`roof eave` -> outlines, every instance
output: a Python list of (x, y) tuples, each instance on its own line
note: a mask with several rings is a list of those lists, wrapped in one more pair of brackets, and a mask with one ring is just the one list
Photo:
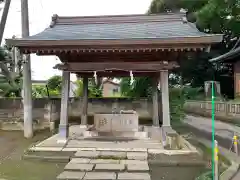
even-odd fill
[(216, 62), (222, 62), (227, 60), (231, 60), (235, 58), (239, 55), (240, 58), (240, 47), (237, 48), (226, 53), (217, 57), (210, 59), (209, 61), (213, 63)]
[(34, 40), (26, 39), (6, 39), (6, 44), (9, 46), (13, 46), (21, 48), (28, 47), (35, 47), (56, 46), (78, 46), (105, 45), (132, 45), (157, 44), (161, 45), (168, 44), (199, 44), (204, 44), (208, 45), (221, 42), (223, 38), (223, 35), (219, 34), (216, 34), (212, 35), (203, 36), (195, 37), (188, 37), (174, 38), (156, 39), (152, 38), (144, 39), (115, 39), (93, 40), (88, 40), (90, 39), (82, 40), (84, 39), (78, 40), (37, 40), (39, 39)]

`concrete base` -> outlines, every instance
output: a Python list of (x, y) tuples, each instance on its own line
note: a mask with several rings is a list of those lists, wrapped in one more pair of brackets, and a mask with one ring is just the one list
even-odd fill
[(148, 139), (148, 132), (143, 132), (145, 131), (141, 132), (109, 132), (103, 133), (105, 132), (90, 131), (86, 131), (82, 133), (84, 138), (97, 137), (107, 137), (111, 138), (109, 137), (115, 138), (113, 137), (120, 138), (127, 138), (144, 139)]
[(148, 132), (150, 138), (153, 139), (161, 141), (162, 139), (162, 131), (160, 127), (154, 126), (144, 126), (143, 129), (145, 132)]
[(88, 126), (86, 125), (82, 125), (82, 124), (78, 127), (82, 130), (87, 130), (88, 128)]
[(51, 122), (49, 123), (50, 131), (54, 131), (55, 129), (55, 122)]

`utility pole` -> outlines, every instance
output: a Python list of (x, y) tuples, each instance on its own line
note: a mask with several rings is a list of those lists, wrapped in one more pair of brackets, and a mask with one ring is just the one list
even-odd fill
[(7, 19), (8, 14), (11, 1), (12, 0), (5, 0), (5, 3), (1, 19), (0, 26), (0, 45), (1, 45), (3, 37), (5, 27)]
[[(23, 94), (24, 114), (24, 137), (29, 138), (33, 137), (33, 129), (32, 110), (32, 93), (31, 74), (31, 70), (30, 55), (28, 54), (24, 55), (23, 56)], [(21, 0), (21, 9), (22, 29), (22, 37), (28, 37), (29, 35), (29, 24), (28, 5), (28, 0)]]

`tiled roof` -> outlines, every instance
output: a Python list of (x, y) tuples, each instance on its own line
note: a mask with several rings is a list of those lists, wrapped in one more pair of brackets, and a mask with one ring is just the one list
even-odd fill
[(60, 25), (56, 24), (53, 28), (48, 28), (42, 32), (36, 35), (27, 38), (27, 39), (38, 40), (68, 40), (91, 39), (131, 39), (154, 38), (161, 38), (165, 39), (169, 38), (188, 37), (197, 37), (206, 36), (207, 34), (200, 32), (193, 24), (189, 23), (184, 23), (181, 21), (171, 21), (167, 22), (151, 22), (129, 23), (120, 23), (98, 24), (89, 24), (67, 25)]
[(160, 14), (156, 15), (133, 15), (111, 16), (101, 16), (79, 17), (60, 17), (55, 15), (49, 28), (38, 34), (28, 37), (20, 39), (6, 39), (7, 44), (19, 47), (24, 46), (28, 47), (35, 46), (47, 46), (74, 45), (101, 45), (109, 43), (110, 44), (114, 42), (117, 44), (126, 44), (127, 40), (131, 44), (170, 44), (174, 42), (176, 44), (186, 43), (208, 44), (220, 42), (222, 41), (222, 35), (208, 34), (199, 31), (195, 26), (195, 25), (187, 21), (184, 14)]
[(53, 25), (46, 29), (42, 32), (38, 34), (28, 37), (25, 39), (38, 40), (77, 40), (84, 39), (84, 40), (91, 39), (131, 39), (154, 38), (159, 38), (161, 39), (181, 37), (195, 37), (208, 36), (208, 34), (203, 33), (198, 30), (195, 25), (186, 21), (183, 14), (161, 14), (157, 15), (133, 15), (117, 16), (75, 17), (59, 17), (55, 14), (55, 19), (53, 21)]

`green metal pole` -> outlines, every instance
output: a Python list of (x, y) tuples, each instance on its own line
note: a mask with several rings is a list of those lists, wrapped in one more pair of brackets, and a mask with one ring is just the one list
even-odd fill
[(212, 96), (211, 100), (212, 104), (211, 102), (212, 106), (212, 174), (213, 180), (215, 180), (215, 119), (214, 121), (215, 117), (214, 119), (215, 115), (215, 109), (214, 94), (214, 81), (212, 81), (212, 94), (211, 92)]

